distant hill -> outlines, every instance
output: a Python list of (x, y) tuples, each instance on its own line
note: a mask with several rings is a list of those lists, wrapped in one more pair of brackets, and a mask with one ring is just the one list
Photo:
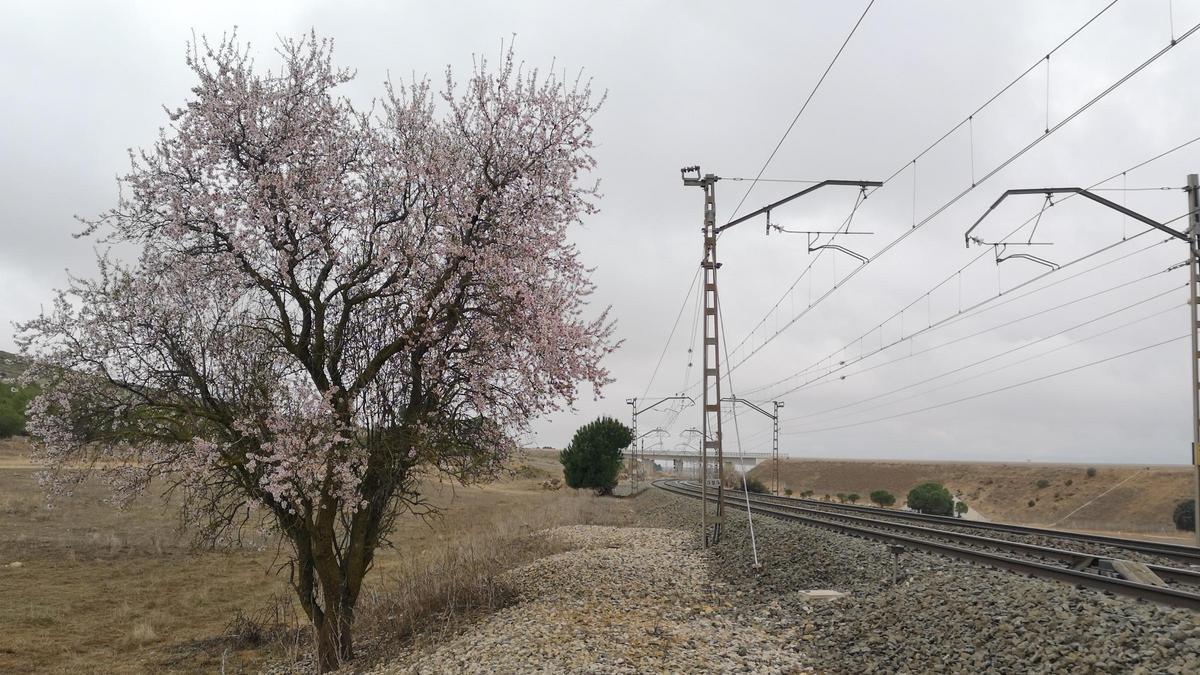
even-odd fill
[(16, 379), (29, 367), (29, 360), (23, 356), (0, 350), (0, 381), (11, 381)]
[[(896, 495), (898, 507), (903, 503), (909, 489), (928, 480), (941, 482), (985, 519), (1067, 528), (1179, 535), (1170, 518), (1176, 502), (1192, 497), (1192, 467), (1095, 464), (1094, 476), (1088, 477), (1088, 464), (1003, 463), (935, 461), (793, 459), (780, 461), (781, 488), (789, 487), (796, 493), (813, 489), (815, 497), (855, 492), (865, 498), (872, 490), (885, 489)], [(750, 474), (770, 484), (771, 462), (759, 464)]]

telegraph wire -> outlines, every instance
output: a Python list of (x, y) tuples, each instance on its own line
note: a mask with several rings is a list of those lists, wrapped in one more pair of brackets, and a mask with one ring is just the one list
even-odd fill
[(1190, 333), (1093, 361), (987, 391), (941, 403), (891, 415), (858, 422), (790, 432), (783, 435), (794, 435), (809, 434), (849, 428), (871, 424), (907, 416), (969, 401), (1064, 375), (1129, 356), (1191, 337)]

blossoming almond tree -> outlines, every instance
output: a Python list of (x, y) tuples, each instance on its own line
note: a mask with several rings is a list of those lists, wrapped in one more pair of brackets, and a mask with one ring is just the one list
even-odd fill
[(21, 346), (41, 360), (34, 373), (46, 391), (30, 407), (30, 427), (50, 490), (64, 493), (92, 472), (107, 478), (119, 503), (155, 487), (179, 493), (188, 519), (209, 540), (238, 537), (245, 525), (273, 524), (292, 548), (291, 582), (317, 634), (319, 664), (326, 671), (352, 656), (352, 617), (363, 579), (398, 514), (421, 503), (415, 472), (432, 468), (465, 482), (493, 475), (531, 419), (575, 401), (577, 383), (589, 382), (597, 395), (609, 378), (600, 358), (614, 347), (606, 312), (591, 320), (582, 315), (593, 285), (566, 236), (568, 226), (595, 211), (596, 189), (580, 182), (593, 166), (590, 119), (598, 108), (586, 84), (524, 71), (508, 52), (494, 71), (480, 60), (463, 86), (449, 72), (440, 94), (426, 81), (390, 86), (368, 112), (333, 93), (353, 75), (332, 65), (332, 43), (313, 36), (280, 42), (281, 69), (260, 73), (236, 37), (191, 46), (187, 61), (198, 80), (186, 105), (174, 111), (153, 148), (134, 154), (117, 207), (87, 224), (86, 233), (141, 252), (136, 262), (122, 263), (102, 254), (94, 278), (74, 278), (49, 311), (21, 327)]

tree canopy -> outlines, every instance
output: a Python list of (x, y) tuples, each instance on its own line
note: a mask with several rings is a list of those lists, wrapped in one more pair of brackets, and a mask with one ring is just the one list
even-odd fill
[(873, 490), (869, 495), (870, 501), (877, 504), (882, 507), (890, 506), (895, 503), (895, 496), (891, 493), (888, 490)]
[(600, 494), (610, 494), (617, 484), (622, 462), (622, 450), (633, 442), (632, 431), (622, 423), (611, 417), (601, 417), (577, 429), (567, 448), (562, 451), (559, 458), (563, 466), (565, 483), (571, 488), (593, 488)]
[(907, 497), (907, 503), (909, 508), (923, 513), (939, 515), (953, 515), (953, 499), (949, 491), (942, 484), (935, 482), (925, 482), (911, 489)]
[(48, 311), (22, 326), (21, 346), (41, 362), (35, 368), (45, 392), (30, 404), (29, 430), (38, 437), (35, 457), (51, 470), (50, 490), (67, 493), (89, 465), (109, 480), (119, 501), (131, 499), (155, 482), (182, 495), (187, 517), (209, 541), (236, 539), (242, 526), (273, 525), (293, 548), (291, 577), (302, 607), (317, 629), (320, 668), (327, 671), (352, 654), (350, 629), (362, 579), (399, 512), (423, 507), (413, 470), (423, 466), (465, 482), (489, 476), (499, 468), (533, 418), (574, 402), (577, 382), (589, 382), (596, 394), (610, 380), (599, 360), (614, 347), (606, 311), (590, 319), (583, 316), (592, 285), (566, 230), (596, 209), (596, 186), (580, 182), (593, 165), (590, 121), (598, 108), (585, 80), (570, 82), (520, 66), (509, 49), (496, 68), (482, 58), (461, 86), (448, 70), (440, 92), (427, 80), (387, 84), (385, 96), (364, 111), (336, 92), (354, 76), (332, 62), (332, 43), (314, 35), (280, 41), (280, 68), (263, 72), (235, 34), (214, 45), (203, 39), (189, 47), (187, 62), (196, 80), (189, 99), (173, 110), (153, 147), (134, 153), (116, 207), (87, 223), (84, 234), (141, 254), (129, 263), (100, 252), (94, 278), (73, 278)]

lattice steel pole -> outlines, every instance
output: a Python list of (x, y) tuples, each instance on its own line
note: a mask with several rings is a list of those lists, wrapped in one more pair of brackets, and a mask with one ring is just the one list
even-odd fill
[(637, 458), (637, 447), (638, 443), (637, 424), (638, 411), (637, 410), (637, 398), (631, 398), (626, 401), (631, 406), (632, 418), (631, 438), (633, 439), (629, 447), (630, 458), (628, 471), (631, 485), (631, 493), (636, 491), (635, 478), (635, 473)]
[(1200, 185), (1197, 174), (1189, 174), (1187, 178), (1187, 191), (1189, 213), (1187, 230), (1189, 249), (1188, 259), (1190, 283), (1190, 293), (1189, 297), (1190, 313), (1191, 352), (1190, 357), (1192, 372), (1191, 383), (1193, 422), (1193, 436), (1192, 459), (1194, 471), (1194, 525), (1196, 546), (1200, 546), (1200, 309), (1198, 305), (1200, 301), (1200, 228)]
[[(684, 185), (702, 187), (705, 193), (703, 230), (703, 347), (702, 443), (701, 448), (702, 524), (705, 546), (716, 544), (720, 538), (723, 521), (724, 491), (724, 465), (722, 449), (719, 338), (719, 321), (717, 305), (717, 271), (721, 265), (717, 262), (716, 253), (715, 184), (720, 178), (713, 174), (700, 175), (699, 167), (690, 167), (684, 170)], [(709, 462), (710, 450), (716, 459), (715, 508), (709, 509), (710, 490)], [(695, 177), (686, 176), (694, 171)]]
[(779, 468), (779, 440), (780, 436), (779, 421), (779, 411), (785, 404), (780, 401), (774, 401), (773, 432), (773, 440), (772, 451), (773, 467), (774, 493), (780, 495)]

